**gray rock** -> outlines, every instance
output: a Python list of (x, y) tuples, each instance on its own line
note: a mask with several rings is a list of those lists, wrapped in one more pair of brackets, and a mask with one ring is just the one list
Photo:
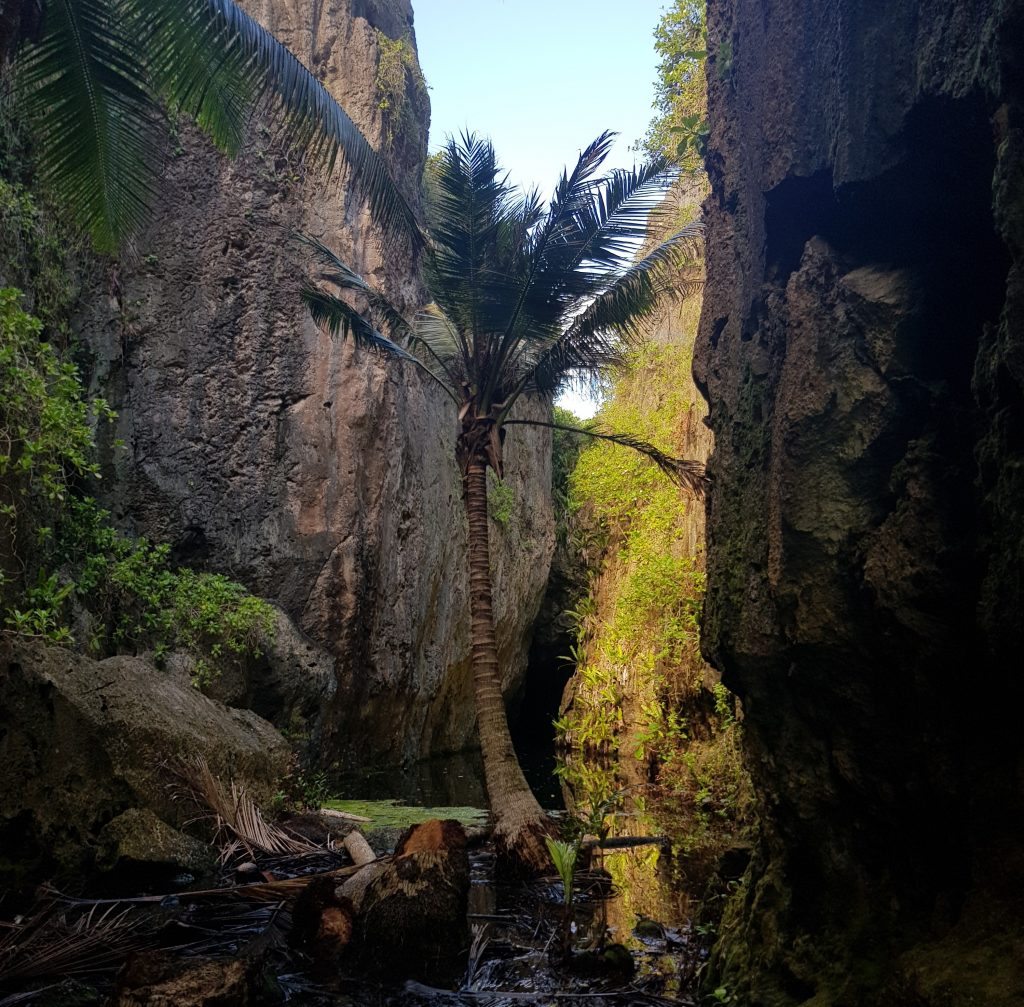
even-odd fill
[(0, 834), (3, 854), (26, 872), (90, 867), (104, 826), (120, 815), (123, 822), (104, 838), (117, 840), (133, 818), (123, 819), (123, 812), (137, 808), (174, 827), (193, 817), (196, 809), (173, 799), (177, 781), (170, 768), (177, 759), (203, 756), (216, 776), (237, 781), (257, 802), (269, 800), (288, 767), (289, 746), (273, 727), (248, 710), (230, 709), (202, 695), (184, 677), (163, 672), (141, 658), (117, 657), (99, 661), (36, 643), (0, 649)]
[(212, 869), (217, 859), (212, 846), (168, 825), (147, 808), (130, 808), (109, 822), (100, 830), (97, 840), (100, 852), (96, 863), (105, 870), (125, 865), (138, 866), (171, 867), (201, 875)]

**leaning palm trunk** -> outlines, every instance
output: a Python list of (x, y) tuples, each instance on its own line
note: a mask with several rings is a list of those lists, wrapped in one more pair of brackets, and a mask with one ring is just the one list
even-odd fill
[(476, 710), (489, 803), (494, 819), (494, 840), (500, 862), (531, 872), (540, 872), (550, 863), (543, 838), (550, 832), (550, 823), (528, 786), (514, 750), (508, 726), (502, 690), (492, 603), (486, 481), (487, 459), (479, 456), (469, 460), (464, 477), (464, 498), (469, 524), (469, 565), (471, 621), (471, 659)]
[[(636, 261), (633, 252), (647, 234), (671, 174), (661, 162), (594, 178), (609, 149), (613, 135), (605, 133), (583, 152), (575, 168), (562, 176), (546, 209), (534, 193), (518, 198), (500, 172), (490, 143), (471, 135), (447, 145), (436, 165), (429, 218), (433, 221), (424, 253), (425, 278), (433, 300), (414, 320), (405, 319), (390, 302), (318, 240), (302, 238), (325, 267), (319, 277), (365, 306), (364, 311), (316, 286), (307, 285), (302, 294), (314, 320), (332, 333), (351, 336), (362, 346), (414, 366), (452, 401), (461, 424), (456, 450), (463, 477), (469, 532), (472, 665), (479, 732), (496, 843), (501, 860), (529, 873), (544, 870), (551, 864), (544, 839), (552, 826), (529, 789), (512, 746), (503, 701), (492, 606), (485, 471), (490, 467), (501, 477), (503, 428), (513, 424), (559, 427), (553, 423), (510, 417), (517, 400), (526, 395), (550, 401), (567, 381), (597, 381), (608, 368), (623, 364), (640, 337), (640, 322), (650, 314), (662, 292), (687, 288), (678, 275), (679, 257), (699, 239), (700, 225), (687, 225)], [(699, 494), (703, 480), (702, 465), (677, 459), (631, 435), (587, 427), (574, 432), (626, 445), (650, 457), (671, 479)]]

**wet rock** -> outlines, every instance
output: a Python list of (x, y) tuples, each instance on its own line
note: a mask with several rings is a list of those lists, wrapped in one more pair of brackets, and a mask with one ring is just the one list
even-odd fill
[[(249, 711), (230, 709), (200, 694), (186, 678), (174, 676), (137, 657), (116, 657), (99, 661), (40, 644), (3, 645), (0, 656), (0, 849), (25, 872), (87, 869), (94, 864), (98, 848), (123, 842), (142, 855), (147, 842), (140, 832), (130, 839), (131, 826), (152, 825), (154, 818), (174, 826), (194, 816), (194, 811), (173, 799), (174, 779), (167, 765), (176, 758), (202, 755), (218, 777), (239, 781), (257, 801), (269, 799), (288, 765), (289, 748), (274, 728)], [(133, 807), (149, 813), (121, 818), (118, 824), (112, 822)], [(170, 834), (159, 829), (160, 839), (170, 841)]]

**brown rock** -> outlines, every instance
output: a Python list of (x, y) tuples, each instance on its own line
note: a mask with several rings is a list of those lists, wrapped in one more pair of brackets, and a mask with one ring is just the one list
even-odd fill
[[(153, 824), (157, 820), (175, 825), (195, 816), (193, 810), (174, 800), (170, 760), (201, 755), (219, 778), (237, 780), (257, 801), (269, 799), (288, 766), (289, 748), (275, 729), (248, 710), (232, 710), (200, 694), (185, 677), (177, 677), (139, 658), (118, 657), (97, 661), (40, 643), (0, 648), (0, 834), (5, 857), (22, 862), (25, 870), (81, 869), (89, 866), (97, 846), (126, 843), (140, 856), (147, 841), (127, 828), (131, 815), (117, 825), (109, 820), (131, 808), (143, 809), (140, 816), (167, 840), (171, 831)], [(98, 833), (109, 822), (104, 839)]]
[[(317, 331), (297, 295), (311, 268), (288, 235), (295, 229), (322, 239), (407, 310), (418, 307), (423, 297), (411, 251), (402, 241), (380, 235), (340, 174), (326, 181), (257, 123), (240, 158), (228, 163), (187, 126), (169, 151), (154, 219), (138, 240), (138, 258), (116, 265), (117, 284), (103, 285), (82, 313), (79, 331), (94, 356), (94, 380), (118, 412), (116, 428), (101, 431), (107, 461), (101, 491), (122, 526), (174, 544), (177, 558), (230, 573), (256, 593), (275, 601), (318, 649), (312, 664), (328, 667), (336, 683), (321, 704), (307, 703), (288, 689), (259, 712), (281, 726), (307, 733), (321, 725), (324, 757), (397, 762), (466, 747), (473, 739), (464, 519), (453, 445), (457, 421), (449, 401), (408, 368), (371, 358)], [(414, 70), (407, 71), (404, 111), (383, 112), (376, 82), (380, 35), (414, 42), (408, 0), (326, 5), (308, 0), (249, 0), (244, 5), (311, 67), (373, 142), (386, 146), (396, 180), (416, 207), (426, 146), (428, 100)], [(498, 632), (510, 690), (522, 676), (532, 622), (542, 594), (554, 538), (549, 489), (549, 437), (516, 429), (506, 444), (508, 475), (519, 501), (506, 533), (497, 528), (494, 546)], [(257, 681), (232, 684), (231, 701), (257, 702), (271, 694)]]

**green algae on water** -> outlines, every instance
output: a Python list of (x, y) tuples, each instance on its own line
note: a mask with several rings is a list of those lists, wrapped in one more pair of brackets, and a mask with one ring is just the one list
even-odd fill
[(487, 824), (488, 814), (487, 810), (471, 807), (447, 806), (428, 807), (407, 805), (389, 798), (389, 800), (332, 800), (324, 803), (325, 808), (372, 819), (368, 826), (375, 828), (403, 828), (434, 819), (453, 819), (465, 826), (483, 826)]

